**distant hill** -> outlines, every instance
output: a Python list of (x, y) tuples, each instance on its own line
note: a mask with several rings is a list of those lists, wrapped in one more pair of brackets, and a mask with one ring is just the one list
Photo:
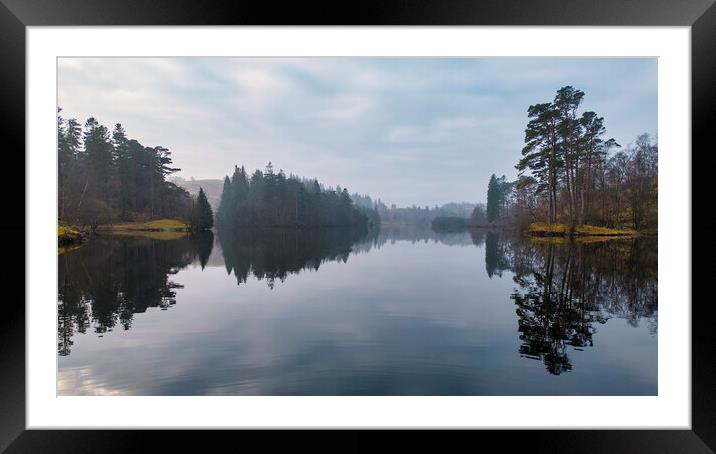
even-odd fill
[(223, 179), (202, 179), (204, 180), (192, 179), (186, 180), (180, 177), (177, 177), (170, 180), (175, 184), (185, 189), (194, 195), (198, 194), (200, 186), (203, 189), (214, 212), (218, 209), (218, 207), (223, 189)]

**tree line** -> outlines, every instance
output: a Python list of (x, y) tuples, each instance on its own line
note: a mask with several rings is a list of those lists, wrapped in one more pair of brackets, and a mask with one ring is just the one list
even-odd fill
[(612, 138), (605, 140), (604, 118), (591, 111), (579, 112), (585, 93), (568, 85), (558, 90), (553, 101), (529, 106), (522, 157), (515, 167), (519, 172), (518, 179), (511, 182), (502, 177), (491, 176), (488, 186), (485, 218), (489, 221), (510, 221), (522, 224), (538, 221), (553, 223), (561, 222), (571, 225), (591, 224), (617, 228), (630, 227), (638, 230), (657, 229), (658, 176), (658, 144), (647, 134), (639, 135), (634, 143), (624, 148)]
[(244, 166), (236, 166), (231, 177), (225, 176), (220, 203), (217, 212), (217, 220), (220, 227), (271, 227), (294, 226), (349, 226), (362, 225), (366, 226), (379, 225), (380, 220), (376, 210), (355, 206), (346, 188), (325, 188), (315, 179), (307, 179), (292, 175), (286, 176), (283, 170), (275, 172), (270, 161), (263, 172), (258, 168), (249, 176)]
[(406, 207), (398, 207), (393, 203), (389, 208), (381, 199), (373, 200), (370, 195), (354, 193), (351, 198), (357, 206), (369, 209), (371, 208), (378, 213), (380, 219), (383, 224), (403, 225), (430, 225), (433, 220), (440, 217), (468, 217), (475, 207), (474, 204), (464, 202), (460, 203), (451, 202), (438, 206), (431, 207), (427, 205), (423, 207), (414, 205)]
[[(195, 199), (184, 189), (167, 180), (168, 176), (180, 170), (174, 166), (170, 151), (163, 146), (146, 147), (136, 140), (129, 138), (121, 124), (117, 123), (111, 131), (91, 116), (82, 126), (75, 118), (63, 119), (58, 108), (57, 124), (58, 144), (58, 191), (59, 219), (72, 224), (92, 226), (119, 221), (140, 221), (163, 217), (182, 219), (196, 227), (209, 228), (206, 221), (214, 216), (206, 212), (208, 205), (200, 199)], [(202, 219), (204, 224), (195, 224)]]

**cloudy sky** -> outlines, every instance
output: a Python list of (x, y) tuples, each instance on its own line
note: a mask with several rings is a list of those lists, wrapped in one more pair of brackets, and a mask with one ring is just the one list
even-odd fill
[(657, 134), (657, 59), (453, 58), (105, 58), (62, 58), (58, 60), (58, 101), (63, 117), (83, 121), (91, 115), (109, 127), (120, 121), (130, 137), (148, 146), (162, 145), (170, 149), (182, 178), (223, 178), (236, 164), (263, 169), (268, 161), (286, 172), (316, 178), (327, 185), (339, 185), (401, 206), (442, 204), (453, 201), (484, 202), (487, 182), (492, 173), (515, 178), (514, 166), (521, 154), (529, 104), (550, 101), (558, 88), (569, 84), (586, 92), (582, 110), (592, 110), (604, 117), (608, 135), (625, 146), (642, 133)]

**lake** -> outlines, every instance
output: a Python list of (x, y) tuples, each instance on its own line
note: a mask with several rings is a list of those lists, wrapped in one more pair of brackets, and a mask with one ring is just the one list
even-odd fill
[(428, 228), (409, 226), (368, 232), (335, 228), (318, 230), (268, 229), (174, 237), (148, 233), (146, 237), (96, 236), (78, 249), (58, 255), (58, 395), (657, 395), (657, 240), (648, 238), (599, 241), (528, 240), (498, 231), (477, 230), (437, 233)]

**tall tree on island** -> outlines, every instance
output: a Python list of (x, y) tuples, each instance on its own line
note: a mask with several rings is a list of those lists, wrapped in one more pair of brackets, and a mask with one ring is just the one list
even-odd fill
[(561, 156), (564, 183), (567, 194), (567, 204), (570, 223), (582, 223), (578, 216), (578, 208), (581, 202), (580, 198), (581, 194), (580, 190), (583, 171), (583, 150), (581, 141), (582, 128), (576, 113), (584, 97), (584, 92), (571, 86), (565, 86), (558, 90), (553, 103), (557, 113), (557, 127), (558, 139), (556, 144), (558, 152)]
[(529, 120), (525, 133), (525, 145), (522, 151), (523, 156), (516, 167), (521, 176), (528, 168), (537, 183), (537, 191), (541, 193), (547, 191), (549, 204), (548, 222), (552, 223), (556, 222), (557, 214), (557, 171), (563, 165), (557, 149), (557, 128), (558, 110), (550, 103), (543, 103), (529, 106), (528, 113)]

